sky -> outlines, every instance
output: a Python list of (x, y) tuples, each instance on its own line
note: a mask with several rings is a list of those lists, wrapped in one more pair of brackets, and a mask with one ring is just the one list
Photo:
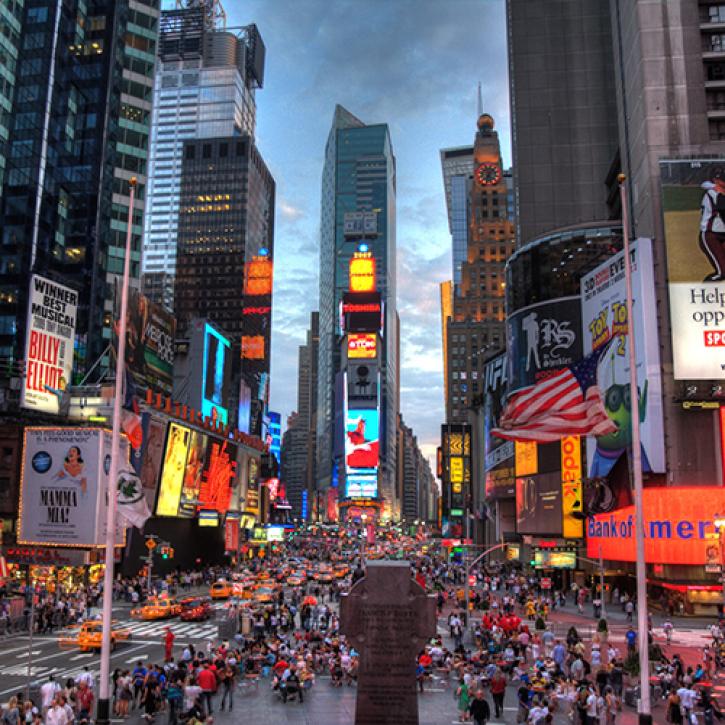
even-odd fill
[(495, 117), (506, 167), (510, 164), (509, 110), (504, 0), (223, 0), (229, 27), (256, 23), (267, 48), (264, 88), (257, 91), (257, 144), (277, 184), (270, 408), (281, 413), (283, 422), (296, 407), (298, 346), (304, 343), (311, 310), (318, 309), (320, 194), (324, 150), (336, 103), (342, 105), (367, 124), (389, 124), (397, 170), (397, 230), (398, 307), (401, 323), (401, 407), (405, 423), (412, 428), (425, 455), (431, 459), (440, 440), (440, 426), (445, 420), (438, 283), (451, 278), (451, 241), (448, 228), (439, 149), (473, 143), (477, 110), (477, 83), (482, 84), (484, 110)]

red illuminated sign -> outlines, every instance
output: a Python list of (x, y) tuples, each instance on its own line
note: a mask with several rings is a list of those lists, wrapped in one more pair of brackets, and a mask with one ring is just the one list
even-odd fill
[(268, 314), (272, 311), (270, 306), (259, 306), (257, 307), (246, 307), (242, 310), (244, 315), (260, 314)]
[(255, 257), (249, 262), (245, 264), (246, 270), (244, 290), (244, 295), (272, 295), (273, 262), (265, 257)]
[(241, 357), (245, 359), (260, 360), (264, 359), (265, 355), (265, 340), (263, 336), (259, 335), (260, 336), (242, 336), (241, 343)]
[(207, 462), (202, 477), (202, 483), (199, 491), (198, 502), (198, 509), (212, 509), (221, 513), (226, 513), (229, 507), (236, 469), (236, 454), (233, 447), (228, 445), (227, 442), (210, 441), (210, 448), (207, 452)]
[[(719, 557), (719, 547), (713, 522), (715, 512), (725, 511), (725, 487), (693, 487), (666, 487), (646, 488), (643, 493), (646, 562), (652, 564), (666, 564), (703, 565), (715, 556)], [(587, 556), (597, 559), (601, 555), (604, 559), (635, 562), (634, 506), (628, 506), (609, 513), (596, 515), (587, 519)]]

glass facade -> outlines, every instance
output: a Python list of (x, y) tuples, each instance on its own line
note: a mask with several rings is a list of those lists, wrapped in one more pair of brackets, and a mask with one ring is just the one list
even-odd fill
[[(0, 250), (0, 357), (19, 356), (24, 346), (23, 335), (14, 333), (24, 329), (29, 274), (46, 274), (80, 291), (76, 366), (79, 375), (102, 355), (110, 338), (113, 277), (122, 272), (129, 199), (128, 180), (137, 176), (137, 205), (133, 220), (131, 274), (138, 279), (152, 85), (158, 17), (158, 0), (139, 2), (103, 0), (84, 1), (37, 0), (12, 3), (20, 29), (11, 111), (0, 123), (8, 132), (0, 212), (2, 243)], [(8, 53), (5, 21), (0, 22), (0, 46)]]
[[(183, 335), (194, 317), (205, 318), (217, 324), (232, 340), (232, 410), (241, 375), (256, 399), (265, 375), (270, 375), (271, 295), (265, 300), (266, 312), (259, 312), (260, 300), (254, 302), (254, 314), (245, 314), (244, 280), (246, 263), (264, 247), (269, 259), (273, 259), (275, 183), (250, 136), (230, 136), (216, 139), (195, 139), (184, 142), (180, 190), (180, 209), (178, 223), (178, 249), (174, 306), (178, 331)], [(241, 336), (260, 336), (265, 340), (261, 358), (241, 360)]]
[(337, 106), (327, 144), (322, 184), (320, 274), (320, 338), (318, 404), (318, 487), (327, 488), (333, 480), (334, 418), (343, 401), (335, 401), (334, 388), (335, 375), (340, 369), (340, 330), (338, 312), (343, 293), (348, 289), (349, 262), (360, 240), (344, 237), (343, 226), (345, 212), (377, 212), (377, 236), (366, 240), (377, 262), (378, 288), (385, 303), (385, 327), (383, 340), (381, 398), (381, 494), (388, 500), (394, 500), (398, 384), (396, 288), (395, 162), (387, 124), (367, 126), (344, 109)]
[[(254, 137), (256, 112), (255, 97), (256, 80), (244, 72), (247, 56), (246, 35), (239, 36), (204, 26), (199, 8), (162, 12), (159, 64), (155, 79), (151, 146), (150, 151), (150, 173), (144, 241), (143, 272), (155, 274), (164, 272), (173, 275), (175, 271), (183, 147), (185, 140), (247, 135)], [(185, 37), (193, 37), (197, 42), (187, 43), (181, 51), (178, 43), (171, 42), (178, 34), (180, 22)], [(220, 56), (219, 48), (227, 51)]]

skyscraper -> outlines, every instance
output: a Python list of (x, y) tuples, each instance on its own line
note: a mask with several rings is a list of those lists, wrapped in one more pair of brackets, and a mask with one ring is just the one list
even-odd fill
[(300, 517), (303, 513), (303, 500), (311, 501), (315, 491), (317, 403), (317, 370), (319, 338), (319, 312), (312, 312), (305, 344), (299, 347), (298, 364), (297, 411), (288, 418), (287, 427), (283, 438), (282, 459), (282, 480), (286, 487), (288, 499), (292, 507), (294, 517)]
[[(613, 210), (607, 204), (605, 181), (610, 167), (617, 164), (617, 114), (609, 0), (507, 0), (510, 92), (513, 162), (516, 191), (517, 245), (522, 245), (542, 234), (563, 226), (611, 219)], [(625, 3), (633, 9), (638, 3)], [(536, 41), (531, 43), (534, 28)]]
[(46, 274), (79, 292), (75, 372), (85, 371), (104, 353), (111, 337), (112, 281), (122, 271), (129, 200), (129, 179), (134, 175), (138, 181), (132, 233), (131, 277), (139, 279), (147, 153), (159, 7), (159, 0), (108, 0), (53, 2), (45, 0), (31, 3), (13, 2), (13, 20), (5, 24), (6, 4), (0, 14), (11, 44), (0, 51), (4, 68), (14, 68), (14, 83), (4, 83), (0, 99), (0, 140), (6, 135), (5, 164), (0, 213), (2, 244), (0, 262), (0, 357), (17, 356), (24, 346), (24, 324), (30, 273)]
[(143, 266), (146, 292), (162, 303), (165, 286), (159, 277), (175, 274), (184, 141), (192, 139), (247, 135), (254, 139), (256, 110), (255, 91), (263, 85), (265, 47), (254, 24), (233, 32), (225, 30), (223, 9), (217, 0), (204, 1), (161, 13), (158, 59), (159, 63), (155, 78), (149, 168)]
[[(233, 362), (230, 402), (234, 408), (242, 378), (252, 393), (252, 399), (266, 402), (269, 371), (271, 328), (271, 269), (273, 264), (275, 183), (251, 137), (244, 136), (186, 140), (184, 144), (180, 192), (180, 208), (177, 235), (178, 243), (175, 306), (177, 329), (182, 336), (186, 332), (193, 317), (203, 317), (217, 324), (230, 336)], [(260, 278), (252, 278), (256, 269), (262, 270)]]
[[(469, 409), (475, 396), (481, 392), (483, 363), (486, 357), (505, 346), (504, 269), (506, 260), (513, 249), (513, 222), (509, 217), (509, 189), (504, 174), (498, 137), (492, 117), (483, 113), (478, 120), (474, 145), (470, 150), (471, 176), (466, 178), (466, 194), (458, 204), (451, 203), (452, 215), (467, 219), (465, 256), (460, 265), (460, 283), (454, 286), (451, 313), (446, 326), (447, 418), (448, 422), (467, 422)], [(451, 189), (454, 193), (456, 177), (452, 177)]]
[(335, 426), (335, 419), (341, 420), (344, 404), (341, 382), (336, 378), (342, 371), (342, 332), (338, 314), (343, 295), (349, 288), (349, 261), (363, 242), (377, 265), (376, 286), (384, 305), (384, 322), (379, 363), (380, 387), (379, 436), (380, 456), (379, 496), (388, 508), (395, 503), (395, 476), (397, 397), (396, 254), (395, 221), (395, 162), (387, 124), (366, 125), (341, 106), (337, 105), (326, 147), (322, 184), (320, 266), (320, 337), (318, 382), (317, 469), (318, 486), (323, 491), (336, 487), (340, 480), (344, 425)]

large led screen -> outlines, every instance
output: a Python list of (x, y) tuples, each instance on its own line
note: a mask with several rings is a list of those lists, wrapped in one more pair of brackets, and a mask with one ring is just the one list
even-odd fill
[(352, 470), (366, 469), (370, 472), (377, 469), (379, 462), (379, 422), (377, 409), (350, 409), (347, 414), (345, 447), (346, 463), (346, 468), (348, 472)]
[(206, 324), (204, 334), (203, 380), (202, 397), (202, 415), (216, 421), (226, 424), (228, 419), (228, 412), (225, 399), (225, 381), (230, 360), (231, 345), (229, 340), (216, 331), (212, 326)]
[(177, 517), (183, 486), (191, 431), (187, 428), (174, 423), (169, 425), (156, 509), (156, 515)]

